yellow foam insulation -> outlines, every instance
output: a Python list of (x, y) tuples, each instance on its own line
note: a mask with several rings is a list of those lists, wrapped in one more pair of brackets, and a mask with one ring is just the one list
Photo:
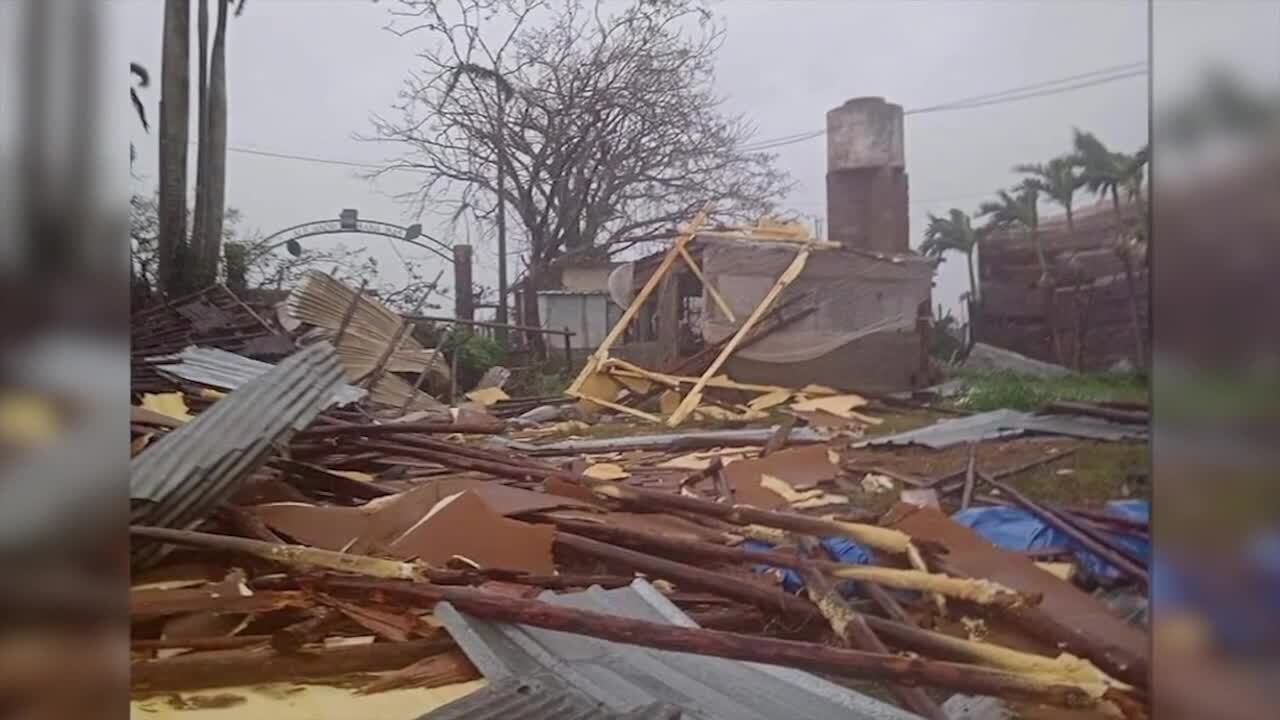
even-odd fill
[(601, 480), (621, 480), (630, 477), (630, 473), (626, 472), (620, 465), (611, 463), (598, 463), (590, 466), (585, 470), (583, 474), (589, 477)]
[(193, 418), (181, 392), (170, 392), (170, 393), (156, 394), (147, 393), (142, 396), (141, 407), (177, 420), (186, 422)]
[(498, 387), (487, 387), (474, 390), (465, 394), (468, 399), (487, 407), (492, 405), (500, 401), (509, 399), (508, 394)]
[(810, 395), (837, 395), (838, 391), (832, 388), (826, 386), (815, 384), (808, 384), (799, 391), (801, 394)]
[(434, 688), (412, 688), (392, 690), (364, 695), (352, 689), (319, 685), (272, 684), (246, 687), (231, 687), (134, 699), (130, 704), (131, 720), (179, 718), (183, 720), (331, 720), (335, 718), (358, 718), (362, 720), (415, 720), (424, 714), (486, 686), (484, 679)]

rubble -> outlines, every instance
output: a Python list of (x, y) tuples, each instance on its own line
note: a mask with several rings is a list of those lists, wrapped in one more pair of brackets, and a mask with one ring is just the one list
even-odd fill
[[(131, 411), (134, 579), (130, 595), (132, 689), (139, 703), (166, 694), (217, 693), (230, 703), (259, 702), (244, 686), (332, 686), (358, 698), (467, 683), (460, 699), (425, 716), (445, 718), (508, 701), (513, 667), (538, 697), (622, 715), (662, 705), (691, 718), (769, 717), (774, 704), (810, 708), (809, 717), (944, 717), (965, 698), (994, 698), (1012, 708), (1040, 705), (1074, 709), (1083, 717), (1146, 716), (1145, 633), (1020, 550), (999, 548), (946, 513), (1015, 504), (1120, 570), (1114, 587), (1142, 590), (1146, 560), (1113, 545), (1112, 534), (1145, 530), (1142, 520), (1030, 497), (1009, 479), (1071, 456), (1076, 448), (994, 461), (978, 447), (1037, 442), (1017, 435), (1082, 436), (1095, 443), (1143, 440), (1136, 407), (1058, 405), (1050, 415), (969, 416), (897, 434), (877, 429), (905, 411), (873, 396), (802, 382), (790, 387), (742, 383), (717, 372), (716, 360), (733, 354), (732, 339), (696, 375), (656, 372), (598, 350), (565, 397), (517, 398), (505, 369), (469, 392), (470, 402), (450, 408), (405, 379), (444, 364), (433, 350), (405, 342), (403, 320), (358, 293), (313, 275), (289, 304), (300, 335), (322, 327), (326, 336), (281, 359), (199, 344), (134, 355), (148, 370)], [(906, 452), (941, 453), (958, 442), (973, 443), (960, 467), (905, 469), (890, 461)], [(616, 657), (617, 683), (610, 691), (577, 666), (577, 657)], [(592, 406), (617, 411), (631, 428), (617, 437), (593, 437)], [(882, 684), (900, 710), (822, 677)], [(801, 256), (816, 249), (809, 240), (779, 238)], [(225, 361), (230, 373), (201, 372), (202, 360)], [(748, 325), (768, 313), (767, 301), (741, 318)], [(1078, 562), (1071, 552), (1051, 547), (1051, 559)], [(981, 641), (968, 637), (975, 622), (991, 630)], [(699, 673), (699, 684), (680, 680), (678, 667)], [(695, 263), (675, 245), (668, 261)], [(749, 424), (710, 430), (705, 423)]]

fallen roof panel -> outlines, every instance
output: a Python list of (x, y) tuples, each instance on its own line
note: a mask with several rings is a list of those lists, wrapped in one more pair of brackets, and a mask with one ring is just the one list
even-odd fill
[[(169, 375), (212, 387), (228, 390), (233, 390), (270, 371), (275, 365), (216, 348), (191, 346), (176, 354), (146, 358), (146, 362), (153, 365), (155, 369)], [(332, 397), (332, 405), (346, 405), (360, 400), (367, 394), (366, 390), (344, 383)]]
[(1001, 409), (969, 416), (946, 420), (923, 428), (881, 437), (876, 437), (859, 442), (853, 447), (914, 444), (939, 449), (959, 444), (1021, 435), (1029, 432), (1110, 441), (1145, 438), (1147, 434), (1145, 427), (1112, 422), (1096, 418), (1071, 415), (1054, 415), (1044, 416), (1008, 409)]
[[(283, 441), (315, 420), (344, 381), (332, 347), (322, 342), (305, 348), (212, 405), (193, 420), (171, 432), (136, 457), (131, 464), (130, 497), (134, 505), (132, 523), (187, 530), (205, 517), (235, 489), (239, 480), (265, 462), (276, 443)], [(141, 567), (163, 555), (162, 546), (141, 542), (134, 548), (134, 557)]]
[[(905, 720), (916, 716), (805, 672), (761, 664), (646, 648), (524, 626), (481, 621), (462, 614), (446, 602), (434, 611), (469, 658), (491, 682), (550, 674), (615, 713), (632, 712), (662, 702), (672, 703), (697, 717), (721, 720), (770, 720), (776, 718)], [(595, 588), (579, 593), (561, 594), (545, 593), (539, 598), (552, 604), (689, 627), (697, 625), (643, 579), (627, 587), (610, 590)]]

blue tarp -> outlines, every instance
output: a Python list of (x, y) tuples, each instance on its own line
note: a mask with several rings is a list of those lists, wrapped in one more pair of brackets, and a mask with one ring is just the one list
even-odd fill
[[(846, 538), (837, 536), (822, 538), (819, 543), (835, 561), (848, 564), (870, 564), (871, 554), (867, 548)], [(754, 568), (758, 573), (774, 570), (782, 573), (784, 589), (793, 593), (803, 587), (803, 582), (794, 570), (766, 565), (758, 565)], [(763, 541), (746, 540), (739, 547), (751, 550), (770, 550), (774, 546)], [(845, 595), (851, 594), (853, 586), (851, 581), (842, 584), (838, 589)]]
[[(1043, 522), (1030, 512), (1014, 507), (993, 506), (989, 507), (972, 507), (954, 514), (951, 519), (966, 526), (999, 547), (1019, 551), (1056, 547), (1062, 547), (1071, 551), (1081, 569), (1088, 575), (1096, 579), (1112, 580), (1122, 577), (1120, 573), (1067, 535)], [(1149, 503), (1144, 500), (1121, 500), (1108, 502), (1105, 508), (1106, 512), (1116, 516), (1145, 521), (1149, 518)], [(1107, 532), (1105, 535), (1150, 562), (1150, 544), (1147, 539), (1128, 534)]]

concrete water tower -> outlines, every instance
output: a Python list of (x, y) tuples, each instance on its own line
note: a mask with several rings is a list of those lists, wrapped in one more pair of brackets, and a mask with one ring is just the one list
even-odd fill
[(854, 98), (827, 113), (827, 195), (828, 239), (850, 248), (895, 253), (909, 252), (908, 229), (908, 183), (905, 171), (903, 108), (878, 97)]

